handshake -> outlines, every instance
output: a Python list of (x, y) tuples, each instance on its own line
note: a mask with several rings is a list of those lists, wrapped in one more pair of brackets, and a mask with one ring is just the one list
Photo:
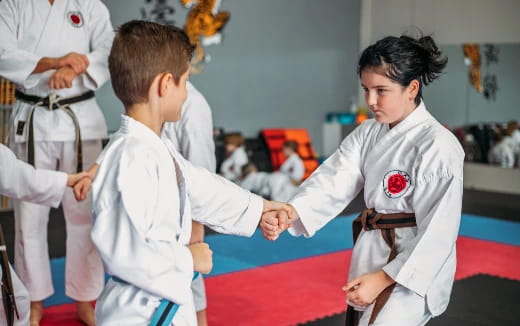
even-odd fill
[(275, 241), (281, 233), (289, 228), (293, 222), (299, 219), (299, 217), (295, 209), (291, 205), (284, 203), (264, 200), (264, 208), (260, 222), (260, 226), (264, 237), (268, 240)]
[[(289, 228), (293, 222), (299, 218), (295, 210), (291, 205), (274, 201), (270, 201), (263, 199), (263, 209), (260, 224), (262, 230), (263, 236), (267, 239), (272, 241), (276, 240), (281, 233)], [(212, 251), (207, 243), (193, 243), (188, 246), (193, 258), (194, 270), (201, 273), (206, 274), (210, 273), (213, 266), (212, 256), (213, 252)]]

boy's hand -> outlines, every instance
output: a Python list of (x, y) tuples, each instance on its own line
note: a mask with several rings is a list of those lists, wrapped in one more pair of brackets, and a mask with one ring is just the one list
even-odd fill
[(358, 306), (363, 307), (367, 306), (373, 303), (379, 294), (387, 287), (395, 283), (395, 281), (382, 270), (377, 271), (377, 272), (365, 274), (349, 282), (343, 289), (346, 293), (348, 301)]
[(82, 172), (85, 173), (85, 177), (76, 182), (73, 186), (73, 190), (75, 198), (78, 201), (82, 201), (86, 199), (89, 191), (90, 191), (91, 185), (96, 174), (99, 166), (96, 162), (96, 164), (92, 165), (88, 172)]
[(190, 250), (193, 257), (194, 271), (201, 272), (199, 273), (207, 274), (211, 272), (213, 266), (212, 255), (212, 251), (207, 243), (198, 243), (194, 244), (188, 245), (189, 250)]
[(264, 207), (278, 209), (275, 211), (271, 211), (265, 208), (261, 220), (260, 225), (263, 234), (265, 238), (272, 241), (277, 239), (280, 234), (284, 231), (290, 227), (290, 224), (298, 219), (298, 215), (292, 206), (286, 204), (275, 202), (268, 202), (269, 204), (265, 205), (264, 203)]
[(58, 58), (58, 64), (60, 68), (64, 67), (68, 67), (72, 69), (75, 73), (77, 75), (85, 73), (89, 65), (89, 61), (86, 55), (81, 54), (72, 52), (62, 57)]
[(52, 89), (57, 89), (70, 88), (72, 87), (72, 83), (77, 74), (76, 75), (75, 71), (71, 68), (67, 66), (57, 69), (51, 77), (49, 83), (49, 87)]
[(65, 184), (69, 187), (74, 187), (76, 183), (77, 183), (82, 179), (85, 177), (88, 177), (88, 173), (86, 172), (79, 172), (81, 173), (72, 174), (68, 174), (67, 180), (67, 184)]
[(73, 186), (73, 190), (75, 198), (78, 202), (86, 199), (92, 183), (92, 178), (87, 175), (87, 176), (83, 178), (79, 181)]

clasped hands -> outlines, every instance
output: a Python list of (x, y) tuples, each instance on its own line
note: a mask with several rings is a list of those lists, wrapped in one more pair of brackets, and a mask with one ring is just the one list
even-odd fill
[(49, 81), (49, 88), (56, 89), (71, 88), (74, 78), (79, 75), (85, 73), (89, 65), (89, 61), (86, 55), (72, 52), (64, 56), (56, 59), (56, 70), (51, 77)]

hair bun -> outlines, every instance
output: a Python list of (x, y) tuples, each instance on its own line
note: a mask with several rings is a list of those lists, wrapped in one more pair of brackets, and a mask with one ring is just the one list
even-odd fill
[(421, 77), (424, 84), (427, 85), (437, 78), (445, 67), (448, 61), (447, 56), (443, 58), (441, 52), (431, 36), (421, 36), (417, 41), (418, 45), (423, 49), (424, 53), (424, 72)]

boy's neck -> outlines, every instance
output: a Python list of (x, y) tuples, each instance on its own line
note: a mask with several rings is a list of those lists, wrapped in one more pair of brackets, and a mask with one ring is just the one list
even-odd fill
[(156, 134), (160, 137), (161, 135), (162, 127), (164, 122), (162, 118), (152, 109), (148, 103), (140, 103), (138, 104), (134, 104), (126, 108), (126, 115), (134, 119), (135, 120), (140, 122), (152, 130)]

